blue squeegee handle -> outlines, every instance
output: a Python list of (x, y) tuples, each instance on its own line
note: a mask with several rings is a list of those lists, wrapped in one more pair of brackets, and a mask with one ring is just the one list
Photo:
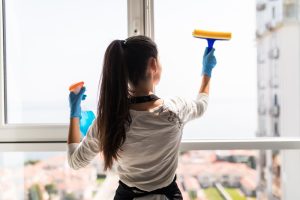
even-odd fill
[(208, 47), (208, 54), (213, 48), (213, 44), (214, 46), (215, 39), (208, 39), (207, 37)]

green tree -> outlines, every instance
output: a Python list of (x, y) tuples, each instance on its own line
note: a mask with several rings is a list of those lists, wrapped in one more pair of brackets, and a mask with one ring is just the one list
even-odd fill
[(40, 161), (38, 160), (28, 160), (24, 162), (24, 164), (25, 166), (30, 165), (34, 165)]
[(197, 192), (194, 190), (189, 190), (188, 193), (189, 197), (193, 200), (195, 200), (197, 197)]
[(42, 197), (42, 192), (40, 186), (37, 184), (32, 185), (29, 189), (28, 194), (28, 196), (29, 200), (40, 200), (44, 199)]
[(56, 188), (55, 184), (51, 183), (52, 184), (47, 184), (45, 185), (45, 189), (48, 193), (49, 194), (57, 194), (58, 192), (57, 188)]
[(56, 184), (50, 183), (52, 184), (47, 184), (45, 185), (45, 189), (49, 195), (50, 197), (50, 199), (52, 199), (52, 195), (54, 195), (58, 193), (58, 191), (55, 185)]
[(72, 193), (68, 193), (64, 196), (63, 200), (77, 200), (74, 194)]

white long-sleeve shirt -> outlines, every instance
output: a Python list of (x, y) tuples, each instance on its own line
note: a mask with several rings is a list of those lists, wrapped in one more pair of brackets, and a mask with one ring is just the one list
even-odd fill
[[(200, 117), (206, 110), (208, 102), (208, 95), (204, 93), (200, 93), (195, 100), (188, 100), (178, 97), (164, 100), (163, 104), (148, 111), (139, 111), (130, 109), (130, 113), (132, 118), (132, 122), (126, 134), (126, 140), (119, 152), (120, 157), (117, 162), (117, 169), (120, 180), (130, 187), (136, 187), (142, 190), (149, 191), (168, 186), (173, 181), (177, 167), (178, 161), (179, 148), (181, 140), (183, 127), (190, 120)], [(68, 144), (68, 161), (71, 168), (76, 169), (84, 167), (90, 163), (99, 152), (99, 142), (97, 134), (100, 134), (95, 120), (91, 126), (87, 134), (80, 143), (76, 143)], [(153, 195), (137, 198), (140, 199), (165, 199), (164, 195)]]

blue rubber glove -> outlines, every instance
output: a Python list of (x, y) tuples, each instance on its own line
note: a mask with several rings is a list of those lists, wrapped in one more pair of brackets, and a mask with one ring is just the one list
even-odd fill
[(70, 118), (77, 118), (75, 117), (81, 118), (81, 101), (86, 99), (86, 95), (84, 94), (86, 90), (85, 86), (84, 88), (83, 86), (78, 94), (71, 92), (70, 91), (69, 98), (70, 114)]
[(215, 49), (214, 48), (209, 51), (207, 46), (206, 48), (203, 56), (203, 60), (202, 75), (206, 75), (210, 77), (211, 77), (212, 69), (216, 66), (217, 62), (215, 57), (214, 54)]

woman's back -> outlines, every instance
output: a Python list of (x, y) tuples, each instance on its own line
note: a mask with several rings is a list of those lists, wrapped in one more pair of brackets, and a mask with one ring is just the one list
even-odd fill
[(182, 130), (185, 123), (202, 115), (206, 110), (208, 101), (209, 83), (212, 69), (216, 63), (213, 50), (206, 49), (204, 54), (201, 87), (195, 100), (188, 100), (178, 97), (162, 101), (153, 94), (155, 86), (159, 83), (162, 69), (159, 59), (156, 45), (151, 39), (144, 36), (136, 36), (123, 40), (114, 40), (108, 47), (105, 53), (101, 78), (101, 84), (98, 105), (98, 115), (88, 132), (81, 142), (79, 136), (80, 102), (84, 97), (85, 87), (77, 95), (70, 93), (70, 124), (68, 142), (68, 159), (70, 167), (77, 169), (84, 167), (90, 163), (99, 152), (104, 156), (104, 170), (110, 169), (116, 160), (118, 164), (117, 168), (120, 179), (114, 200), (131, 200), (137, 197), (145, 196), (137, 199), (165, 199), (182, 200), (182, 195), (176, 183), (176, 178), (175, 174), (178, 162), (178, 151), (182, 135)]
[(175, 113), (169, 109), (165, 104), (148, 111), (142, 111), (130, 110), (132, 122), (126, 134), (126, 140), (121, 149), (119, 154), (121, 159), (118, 159), (118, 171), (120, 176), (120, 180), (129, 186), (136, 187), (146, 191), (151, 191), (155, 189), (164, 187), (170, 184), (174, 177), (177, 164), (177, 157), (181, 134), (181, 123), (178, 118), (175, 118)]
[(207, 95), (203, 94), (198, 96), (197, 100), (191, 101), (187, 101), (181, 98), (177, 98), (166, 100), (163, 104), (148, 111), (139, 111), (131, 109), (130, 112), (132, 118), (132, 122), (126, 134), (126, 140), (119, 152), (120, 157), (118, 160), (118, 171), (120, 178), (126, 185), (147, 191), (151, 191), (160, 188), (165, 187), (171, 183), (174, 178), (178, 161), (178, 151), (181, 139), (183, 125), (188, 121), (197, 117), (201, 116), (206, 109), (207, 105)]

